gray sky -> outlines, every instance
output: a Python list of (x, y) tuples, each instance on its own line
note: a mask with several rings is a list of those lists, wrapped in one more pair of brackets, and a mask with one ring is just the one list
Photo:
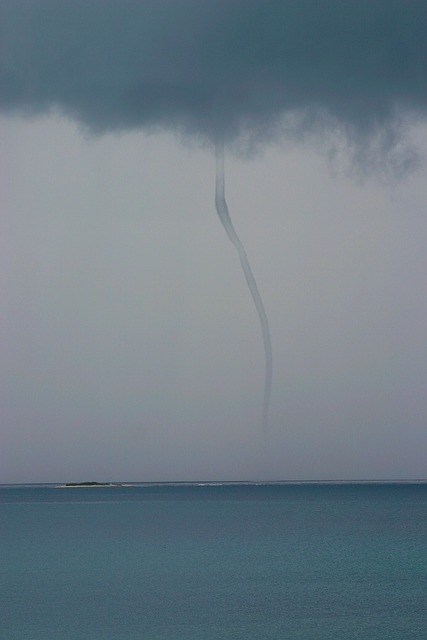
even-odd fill
[[(317, 4), (304, 0), (304, 19), (295, 2), (232, 2), (229, 16), (222, 2), (104, 2), (85, 3), (104, 24), (97, 32), (78, 2), (2, 2), (3, 17), (14, 27), (4, 48), (0, 76), (2, 90), (1, 349), (1, 428), (0, 481), (263, 479), (412, 478), (427, 477), (426, 204), (425, 158), (427, 150), (427, 128), (424, 117), (425, 79), (420, 73), (424, 39), (417, 39), (424, 2), (402, 3), (371, 2), (367, 15), (363, 3), (327, 2), (325, 16), (318, 15)], [(263, 442), (261, 425), (264, 361), (259, 324), (236, 256), (215, 214), (213, 139), (220, 132), (235, 152), (257, 144), (257, 152), (249, 157), (227, 153), (226, 186), (230, 214), (246, 247), (269, 318), (273, 344), (274, 374), (268, 443)], [(298, 37), (278, 28), (281, 20), (310, 35), (302, 49)], [(133, 23), (136, 36), (127, 50), (117, 44)], [(150, 35), (144, 49), (134, 49), (144, 28)], [(362, 6), (361, 13), (343, 12), (342, 6)], [(31, 11), (50, 18), (38, 24)], [(357, 48), (368, 15), (365, 42)], [(210, 44), (202, 33), (217, 33)], [(342, 47), (353, 33), (352, 47)]]

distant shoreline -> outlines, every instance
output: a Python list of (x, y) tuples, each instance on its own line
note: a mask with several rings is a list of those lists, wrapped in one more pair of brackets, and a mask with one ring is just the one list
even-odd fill
[(65, 483), (57, 485), (53, 488), (95, 488), (102, 487), (106, 488), (113, 487), (143, 487), (147, 488), (152, 487), (220, 487), (245, 486), (270, 486), (327, 485), (331, 486), (350, 485), (360, 486), (377, 485), (414, 485), (427, 484), (427, 479), (403, 480), (335, 480), (309, 481), (301, 480), (279, 481), (205, 481), (151, 482), (107, 482), (103, 483), (99, 482), (87, 482)]
[(417, 478), (415, 479), (366, 479), (362, 480), (358, 479), (332, 480), (277, 480), (261, 481), (257, 480), (239, 481), (156, 481), (131, 482), (127, 481), (123, 482), (98, 482), (42, 483), (0, 483), (0, 487), (4, 488), (11, 487), (47, 487), (52, 489), (61, 488), (89, 488), (93, 487), (114, 488), (121, 487), (125, 488), (129, 487), (139, 488), (162, 487), (207, 487), (266, 486), (296, 486), (300, 485), (307, 486), (328, 486), (351, 485), (355, 486), (382, 485), (427, 485), (427, 478)]

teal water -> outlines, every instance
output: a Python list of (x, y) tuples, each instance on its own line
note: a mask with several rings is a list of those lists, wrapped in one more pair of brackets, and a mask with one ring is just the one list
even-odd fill
[(46, 486), (0, 487), (0, 638), (10, 640), (427, 640), (427, 484), (365, 484), (361, 485), (287, 484), (283, 485), (155, 486), (62, 489)]

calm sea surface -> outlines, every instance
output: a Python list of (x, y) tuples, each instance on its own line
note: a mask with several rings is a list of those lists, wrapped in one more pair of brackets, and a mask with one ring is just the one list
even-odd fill
[(274, 485), (174, 486), (167, 485), (102, 488), (57, 488), (49, 486), (0, 486), (0, 637), (5, 640), (375, 640), (427, 640), (427, 484), (278, 484)]

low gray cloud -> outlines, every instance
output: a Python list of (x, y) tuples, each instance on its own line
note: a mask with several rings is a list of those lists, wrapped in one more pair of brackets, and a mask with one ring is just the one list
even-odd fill
[(427, 4), (425, 0), (233, 0), (75, 0), (2, 0), (0, 5), (1, 39), (0, 91), (2, 111), (36, 114), (55, 108), (73, 118), (95, 133), (143, 127), (177, 130), (209, 140), (220, 134), (230, 141), (246, 136), (260, 142), (275, 135), (299, 136), (303, 133), (341, 132), (352, 142), (371, 140), (381, 154), (400, 145), (402, 127), (408, 117), (425, 117), (427, 106)]

